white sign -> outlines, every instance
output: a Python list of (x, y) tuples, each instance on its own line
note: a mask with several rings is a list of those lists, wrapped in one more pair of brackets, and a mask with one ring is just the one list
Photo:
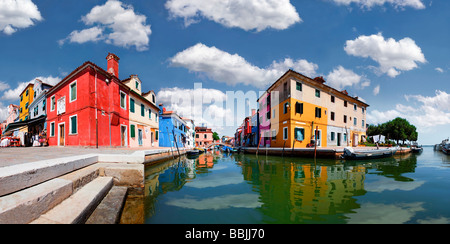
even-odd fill
[(65, 113), (66, 107), (65, 97), (61, 97), (63, 98), (58, 99), (57, 104), (57, 114), (59, 115)]

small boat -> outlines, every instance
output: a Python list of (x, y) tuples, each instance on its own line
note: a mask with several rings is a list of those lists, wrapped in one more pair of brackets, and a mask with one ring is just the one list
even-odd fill
[(389, 157), (393, 156), (397, 151), (399, 149), (397, 148), (376, 149), (368, 150), (355, 150), (351, 147), (348, 147), (344, 148), (344, 153), (341, 157), (341, 158), (346, 159), (371, 159)]
[(424, 149), (420, 146), (413, 146), (412, 148), (411, 146), (411, 151), (414, 153), (421, 153), (423, 150)]
[(194, 149), (194, 150), (198, 150), (199, 152), (199, 154), (201, 154), (205, 152), (205, 150), (203, 148), (197, 147), (195, 148)]
[(448, 155), (450, 155), (450, 143), (448, 143), (442, 146), (442, 152)]
[(189, 156), (199, 155), (200, 153), (200, 151), (195, 149), (194, 150), (190, 150), (185, 153)]

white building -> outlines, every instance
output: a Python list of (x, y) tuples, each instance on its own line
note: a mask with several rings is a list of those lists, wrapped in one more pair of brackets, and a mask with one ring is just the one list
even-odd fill
[(186, 135), (186, 139), (185, 148), (194, 148), (195, 146), (195, 127), (194, 120), (186, 118), (182, 118), (186, 123), (186, 130), (187, 128)]

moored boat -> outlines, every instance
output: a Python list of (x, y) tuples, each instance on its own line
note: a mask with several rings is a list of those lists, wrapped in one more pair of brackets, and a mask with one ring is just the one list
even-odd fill
[(196, 149), (192, 149), (194, 150), (190, 150), (185, 153), (189, 156), (199, 155), (200, 153), (200, 151)]
[(450, 143), (448, 143), (442, 146), (442, 152), (448, 155), (450, 155)]
[(355, 150), (351, 147), (347, 147), (345, 148), (344, 149), (344, 153), (341, 157), (341, 158), (346, 159), (371, 159), (389, 157), (393, 156), (397, 151), (398, 149), (397, 147), (393, 148), (378, 149), (366, 150)]

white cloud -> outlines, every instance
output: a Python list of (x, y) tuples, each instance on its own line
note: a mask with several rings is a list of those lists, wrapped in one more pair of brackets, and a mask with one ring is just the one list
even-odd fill
[(90, 41), (96, 42), (97, 41), (102, 40), (106, 37), (103, 36), (103, 30), (101, 27), (95, 26), (94, 27), (87, 29), (85, 29), (80, 31), (74, 30), (76, 31), (71, 32), (67, 38), (59, 41), (59, 45), (63, 45), (66, 40), (67, 40), (72, 43), (76, 43), (81, 44)]
[(410, 95), (406, 95), (405, 98), (409, 105), (397, 104), (395, 108), (387, 111), (381, 111), (375, 110), (368, 113), (367, 116), (368, 123), (373, 124), (383, 123), (398, 117), (404, 118), (417, 127), (418, 131), (424, 131), (429, 128), (442, 125), (450, 125), (450, 94), (446, 93), (447, 92), (437, 90), (434, 96)]
[(31, 0), (0, 0), (0, 31), (3, 31), (5, 34), (10, 35), (14, 33), (21, 28), (26, 28), (34, 25), (36, 21), (40, 21), (44, 19), (42, 17), (37, 7)]
[(21, 93), (26, 87), (28, 84), (33, 83), (33, 85), (36, 79), (40, 79), (41, 81), (50, 85), (56, 85), (60, 80), (61, 82), (61, 78), (57, 77), (50, 76), (46, 77), (39, 76), (27, 82), (19, 82), (17, 86), (15, 88), (11, 89), (5, 90), (1, 99), (10, 100), (18, 100)]
[(157, 99), (158, 103), (163, 103), (163, 106), (169, 111), (174, 111), (179, 115), (194, 120), (195, 125), (200, 125), (204, 123), (207, 126), (211, 128), (215, 131), (221, 127), (224, 123), (224, 119), (232, 117), (231, 111), (226, 109), (224, 105), (227, 97), (226, 94), (221, 91), (214, 89), (210, 89), (199, 87), (194, 87), (194, 89), (187, 89), (175, 87), (176, 88), (162, 88), (157, 94)]
[(396, 42), (393, 38), (385, 39), (380, 32), (376, 35), (366, 36), (360, 36), (356, 39), (347, 41), (344, 49), (348, 55), (352, 55), (357, 57), (370, 58), (378, 63), (379, 65), (378, 71), (386, 74), (391, 77), (395, 77), (401, 73), (401, 71), (409, 71), (418, 67), (416, 63), (425, 63), (426, 60), (422, 52), (421, 48), (416, 45), (415, 41), (407, 37)]
[(121, 47), (129, 48), (134, 46), (139, 51), (143, 51), (148, 50), (149, 40), (149, 35), (152, 33), (149, 25), (146, 24), (146, 16), (135, 13), (133, 6), (125, 4), (117, 0), (109, 0), (103, 5), (95, 6), (87, 15), (82, 17), (82, 22), (89, 26), (94, 25), (96, 26), (78, 31), (76, 30), (70, 33), (68, 37), (59, 41), (60, 46), (66, 41), (78, 43), (84, 43), (90, 41), (96, 42), (103, 39), (106, 43)]
[(176, 199), (170, 200), (166, 202), (167, 205), (198, 210), (216, 210), (232, 208), (256, 208), (261, 207), (262, 204), (259, 200), (259, 194), (250, 194), (246, 193), (244, 194), (229, 195), (225, 195), (209, 198), (199, 199), (195, 199), (191, 197), (186, 198), (182, 199)]
[(298, 72), (305, 74), (303, 75), (311, 76), (315, 75), (318, 65), (302, 59), (298, 60), (294, 60), (287, 58), (280, 62), (274, 61), (268, 68), (260, 68), (251, 64), (242, 57), (237, 54), (231, 54), (214, 47), (209, 47), (203, 44), (199, 43), (177, 54), (170, 59), (171, 65), (178, 67), (182, 67), (186, 68), (191, 72), (201, 72), (206, 74), (210, 79), (230, 85), (235, 85), (239, 84), (250, 85), (260, 88), (263, 88), (271, 84), (290, 68), (294, 69)]
[(287, 0), (229, 0), (225, 1), (221, 0), (168, 0), (165, 5), (173, 18), (184, 18), (185, 25), (188, 26), (193, 23), (199, 22), (200, 16), (230, 28), (237, 27), (247, 31), (252, 30), (261, 31), (268, 28), (283, 30), (294, 24), (302, 21), (294, 6)]
[(0, 81), (0, 91), (6, 90), (6, 89), (10, 88), (9, 84), (8, 84), (4, 82)]
[(380, 85), (378, 85), (374, 88), (373, 92), (374, 96), (378, 95), (380, 91)]
[(0, 123), (1, 123), (8, 118), (9, 114), (8, 107), (4, 105), (4, 104), (0, 102)]
[(396, 8), (398, 9), (398, 8), (402, 9), (406, 7), (411, 7), (417, 9), (424, 9), (425, 7), (421, 0), (333, 0), (335, 3), (348, 6), (352, 4), (353, 3), (360, 6), (362, 8), (371, 9), (374, 5), (382, 6), (387, 3), (392, 5)]
[(443, 73), (444, 71), (442, 68), (438, 67), (434, 69), (440, 73)]
[(351, 70), (346, 69), (341, 66), (339, 66), (330, 72), (326, 78), (327, 83), (332, 87), (336, 89), (340, 90), (347, 86), (354, 86), (363, 88), (368, 86), (370, 85), (370, 81), (366, 80), (368, 79), (359, 75), (358, 75)]

